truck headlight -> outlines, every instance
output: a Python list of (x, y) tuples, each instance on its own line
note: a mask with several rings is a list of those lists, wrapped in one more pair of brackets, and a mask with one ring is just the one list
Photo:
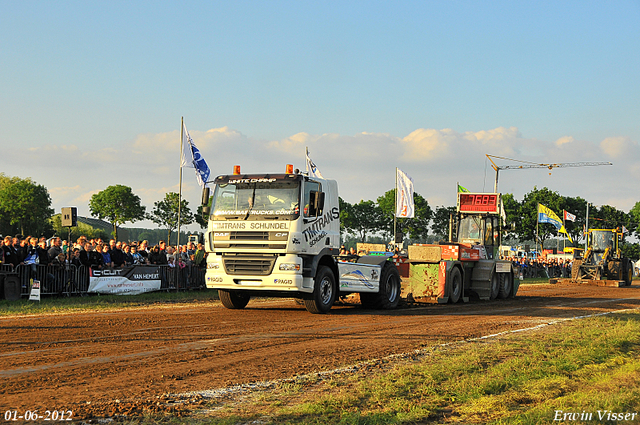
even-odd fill
[(279, 270), (282, 271), (299, 271), (300, 269), (300, 265), (295, 263), (283, 263), (279, 265)]

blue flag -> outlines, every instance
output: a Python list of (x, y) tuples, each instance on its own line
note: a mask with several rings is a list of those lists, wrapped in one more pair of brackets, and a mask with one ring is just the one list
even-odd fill
[(210, 170), (206, 162), (200, 153), (189, 134), (183, 122), (183, 133), (181, 163), (181, 167), (194, 168), (196, 173), (196, 177), (200, 186), (205, 188), (210, 175)]

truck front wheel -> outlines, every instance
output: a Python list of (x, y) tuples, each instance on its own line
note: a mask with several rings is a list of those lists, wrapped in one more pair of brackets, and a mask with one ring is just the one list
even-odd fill
[(251, 297), (245, 293), (237, 291), (222, 290), (218, 290), (219, 297), (223, 305), (224, 306), (229, 309), (243, 309), (248, 303)]
[(320, 266), (316, 275), (313, 293), (311, 299), (304, 299), (305, 307), (310, 313), (317, 314), (322, 314), (328, 312), (331, 308), (336, 298), (337, 290), (334, 275), (331, 269), (326, 266)]

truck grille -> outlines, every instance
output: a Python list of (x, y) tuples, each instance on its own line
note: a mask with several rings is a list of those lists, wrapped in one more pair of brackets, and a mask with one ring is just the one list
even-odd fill
[(252, 232), (234, 231), (230, 232), (229, 239), (232, 240), (254, 240), (258, 241), (263, 240), (269, 240), (269, 232)]
[(259, 231), (255, 232), (249, 231), (216, 231), (213, 235), (214, 248), (223, 249), (251, 249), (255, 250), (262, 249), (275, 249), (282, 250), (286, 248), (289, 233), (286, 231)]
[(276, 260), (276, 256), (272, 255), (246, 255), (238, 254), (236, 255), (227, 255), (223, 256), (223, 263), (227, 274), (232, 275), (270, 275)]

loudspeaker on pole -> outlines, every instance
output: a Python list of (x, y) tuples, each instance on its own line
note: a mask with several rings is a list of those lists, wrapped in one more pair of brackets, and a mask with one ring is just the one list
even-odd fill
[(62, 227), (73, 227), (77, 226), (77, 207), (62, 207), (61, 210), (61, 222)]

